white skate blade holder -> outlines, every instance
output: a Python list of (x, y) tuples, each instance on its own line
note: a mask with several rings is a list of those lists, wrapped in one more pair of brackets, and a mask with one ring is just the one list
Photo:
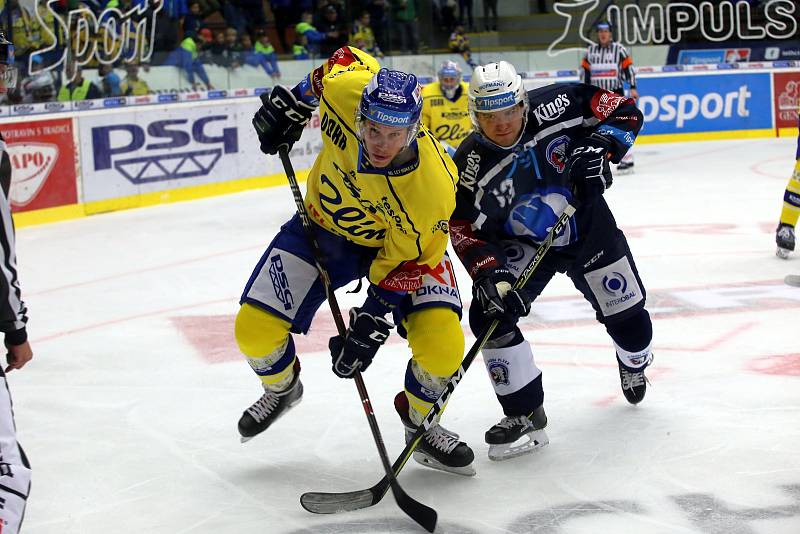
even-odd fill
[(789, 256), (791, 252), (790, 250), (779, 247), (776, 250), (776, 256), (782, 259), (788, 259)]
[(513, 458), (530, 453), (549, 444), (549, 439), (544, 429), (539, 429), (522, 435), (516, 442), (499, 444), (490, 444), (488, 454), (489, 459), (495, 461), (501, 461)]
[(466, 466), (460, 467), (447, 466), (443, 464), (421, 451), (415, 450), (412, 457), (420, 464), (430, 468), (435, 469), (454, 474), (465, 476), (475, 476), (476, 472), (472, 464)]

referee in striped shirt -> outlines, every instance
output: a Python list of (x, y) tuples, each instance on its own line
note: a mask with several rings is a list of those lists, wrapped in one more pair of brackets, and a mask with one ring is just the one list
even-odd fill
[[(623, 45), (613, 41), (610, 24), (606, 22), (601, 22), (596, 25), (597, 37), (597, 42), (589, 45), (581, 63), (580, 78), (582, 82), (594, 85), (624, 96), (624, 81), (630, 86), (629, 96), (635, 100), (638, 99), (638, 93), (632, 59)], [(616, 169), (624, 174), (633, 172), (633, 161), (632, 150), (629, 150)]]
[[(0, 531), (4, 534), (18, 534), (23, 519), (31, 478), (30, 464), (16, 439), (16, 430), (6, 374), (14, 370), (21, 369), (33, 356), (26, 330), (27, 309), (22, 299), (17, 276), (14, 227), (10, 206), (11, 164), (4, 140), (0, 134), (0, 330), (4, 335), (8, 365), (0, 365)], [(15, 88), (18, 72), (13, 63), (13, 45), (0, 30), (0, 94)]]

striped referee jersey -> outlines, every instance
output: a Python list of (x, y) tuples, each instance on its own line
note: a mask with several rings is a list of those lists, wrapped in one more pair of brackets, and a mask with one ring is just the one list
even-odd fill
[(636, 82), (632, 59), (624, 46), (616, 42), (612, 42), (605, 47), (593, 42), (588, 48), (581, 63), (580, 78), (585, 83), (594, 85), (604, 89), (622, 94), (623, 81), (628, 82), (632, 88), (636, 88)]

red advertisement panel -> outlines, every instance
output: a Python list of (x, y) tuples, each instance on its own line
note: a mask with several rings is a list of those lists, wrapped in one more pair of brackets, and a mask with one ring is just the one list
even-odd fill
[(12, 210), (16, 212), (55, 207), (77, 203), (76, 164), (76, 150), (73, 138), (72, 119), (34, 120), (0, 125), (0, 131), (5, 139), (12, 166), (12, 184), (10, 193)]
[(800, 72), (790, 72), (786, 73), (778, 73), (774, 74), (774, 99), (776, 122), (776, 128), (781, 128), (796, 127), (798, 124), (798, 110), (800, 107)]

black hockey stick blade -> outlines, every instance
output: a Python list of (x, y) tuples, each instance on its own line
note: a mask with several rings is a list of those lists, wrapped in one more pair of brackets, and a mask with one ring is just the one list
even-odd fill
[(406, 494), (404, 490), (399, 485), (394, 477), (392, 477), (391, 486), (393, 494), (398, 505), (406, 514), (429, 532), (433, 533), (436, 527), (438, 515), (435, 510), (415, 500)]
[[(373, 506), (380, 502), (388, 491), (391, 483), (388, 474), (371, 488), (349, 492), (308, 492), (301, 495), (301, 505), (309, 512), (319, 514), (332, 514), (353, 511)], [(442, 410), (445, 402), (463, 377), (466, 371), (497, 325), (495, 320), (478, 338), (467, 354), (461, 366), (451, 377), (445, 390), (426, 416), (425, 421), (430, 422), (436, 414)], [(555, 238), (562, 230), (576, 210), (575, 205), (567, 205), (557, 222), (551, 229), (548, 237), (540, 246), (528, 264), (523, 270), (514, 285), (515, 289), (523, 287), (552, 245)], [(425, 431), (424, 423), (417, 428), (414, 436), (392, 465), (392, 472), (395, 478), (408, 461)], [(410, 516), (414, 517), (411, 513), (405, 512)], [(421, 522), (416, 521), (426, 528)]]
[[(303, 494), (300, 499), (302, 507), (313, 514), (333, 514), (353, 511), (373, 506), (381, 500), (390, 487), (389, 479), (385, 476), (380, 482), (371, 488), (357, 491), (340, 493), (310, 492)], [(400, 508), (409, 516), (429, 532), (434, 532), (437, 522), (437, 512), (431, 508), (409, 497), (400, 486), (395, 483), (391, 485), (396, 500)]]

